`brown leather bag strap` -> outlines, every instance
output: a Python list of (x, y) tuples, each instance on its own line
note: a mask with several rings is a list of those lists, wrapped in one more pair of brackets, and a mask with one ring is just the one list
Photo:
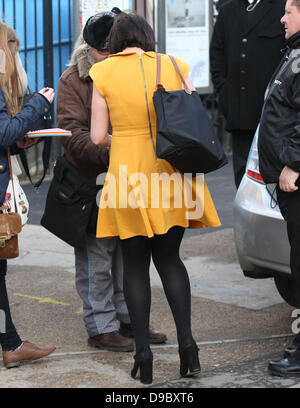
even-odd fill
[(184, 89), (188, 94), (192, 94), (192, 89), (191, 91), (187, 84), (185, 78), (183, 76), (181, 71), (180, 70), (175, 58), (173, 56), (169, 56), (177, 72), (181, 79), (182, 83), (184, 87)]
[(158, 87), (158, 85), (161, 85), (161, 54), (159, 53), (157, 53), (157, 68), (156, 85), (156, 90)]

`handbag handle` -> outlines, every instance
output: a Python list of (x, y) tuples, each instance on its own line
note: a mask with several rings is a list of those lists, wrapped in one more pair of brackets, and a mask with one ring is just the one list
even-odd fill
[[(149, 127), (154, 153), (157, 160), (157, 158), (156, 149), (153, 137), (153, 134), (151, 122), (149, 105), (148, 100), (146, 83), (144, 69), (141, 55), (139, 55), (141, 65), (144, 84), (145, 97), (146, 101), (148, 118), (149, 123)], [(185, 92), (188, 94), (192, 94), (192, 92), (189, 88), (182, 74), (174, 57), (173, 56), (169, 56), (181, 80), (184, 87)], [(156, 87), (157, 91), (159, 88), (160, 90), (164, 89), (163, 85), (160, 83), (161, 77), (161, 54), (157, 52), (157, 68)]]
[[(180, 69), (178, 65), (174, 56), (169, 56), (173, 64), (175, 69), (181, 80), (183, 86), (186, 93), (191, 94), (192, 94), (192, 91), (187, 84), (185, 78), (184, 78)], [(161, 83), (161, 54), (159, 53), (157, 53), (157, 70), (156, 85), (156, 89), (162, 89), (163, 87), (163, 85)]]
[(12, 182), (12, 188), (14, 201), (15, 211), (17, 214), (17, 206), (15, 193), (14, 184), (12, 168), (11, 161), (11, 155), (10, 148), (8, 148), (8, 159), (10, 175), (10, 178)]

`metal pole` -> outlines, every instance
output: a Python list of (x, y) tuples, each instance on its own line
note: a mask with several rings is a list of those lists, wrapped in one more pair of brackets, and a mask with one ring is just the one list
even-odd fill
[(35, 37), (34, 35), (35, 41), (34, 39), (35, 43), (35, 88), (34, 88), (37, 92), (38, 88), (38, 41), (37, 26), (38, 22), (37, 15), (37, 0), (35, 0), (34, 5), (34, 27)]
[(16, 0), (14, 0), (13, 3), (13, 26), (15, 30), (16, 28)]
[(52, 0), (43, 0), (43, 23), (44, 31), (43, 35), (44, 41), (44, 87), (53, 87), (53, 27), (52, 4)]
[(157, 24), (157, 36), (158, 36), (157, 40), (158, 48), (158, 52), (160, 52), (164, 53), (166, 50), (166, 30), (165, 9), (165, 0), (158, 0), (158, 4), (157, 11), (158, 15)]
[[(54, 88), (54, 81), (53, 58), (53, 21), (52, 0), (43, 0), (43, 29), (44, 51), (44, 86)], [(54, 108), (52, 103), (51, 108), (51, 124), (48, 126), (51, 127), (53, 123), (54, 113)], [(45, 142), (44, 149), (47, 143), (51, 144), (52, 142), (51, 138)], [(53, 154), (53, 147), (52, 150), (52, 156)]]
[(24, 17), (23, 21), (24, 27), (24, 56), (25, 66), (24, 66), (26, 73), (27, 71), (27, 9), (26, 4), (27, 6), (26, 0), (24, 0), (23, 5), (24, 3)]
[(61, 75), (62, 71), (62, 38), (61, 21), (61, 0), (58, 0), (58, 25), (59, 43), (59, 75)]
[[(81, 30), (80, 23), (80, 2), (79, 0), (75, 0), (74, 2), (73, 0), (73, 16), (72, 27), (73, 25), (72, 33), (72, 37), (73, 47), (77, 39), (80, 34)], [(71, 51), (70, 49), (70, 53), (71, 55)]]
[(5, 2), (6, 1), (2, 0), (2, 18), (3, 22), (7, 21), (4, 19), (6, 18), (5, 13)]

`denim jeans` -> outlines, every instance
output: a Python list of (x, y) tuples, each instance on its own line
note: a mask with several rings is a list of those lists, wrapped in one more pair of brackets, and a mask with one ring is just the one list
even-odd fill
[[(0, 260), (0, 309), (1, 313), (0, 317), (2, 320), (5, 315), (5, 333), (0, 333), (0, 344), (3, 351), (8, 351), (14, 349), (18, 347), (23, 343), (19, 336), (12, 321), (7, 293), (6, 284), (5, 278), (7, 269), (7, 260)], [(0, 324), (0, 329), (2, 326)]]

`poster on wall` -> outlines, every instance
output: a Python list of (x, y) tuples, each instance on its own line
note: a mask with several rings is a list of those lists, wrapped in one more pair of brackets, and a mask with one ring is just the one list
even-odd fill
[(212, 10), (210, 0), (165, 0), (166, 30), (166, 53), (180, 58), (190, 64), (190, 71), (189, 75), (195, 87), (201, 92), (209, 92), (211, 87), (209, 68), (209, 50), (212, 15)]
[(117, 7), (125, 11), (132, 10), (133, 4), (133, 0), (80, 0), (80, 13), (81, 19), (80, 17), (81, 28), (84, 26), (88, 18), (93, 15), (100, 12), (106, 11), (110, 11), (113, 7)]

